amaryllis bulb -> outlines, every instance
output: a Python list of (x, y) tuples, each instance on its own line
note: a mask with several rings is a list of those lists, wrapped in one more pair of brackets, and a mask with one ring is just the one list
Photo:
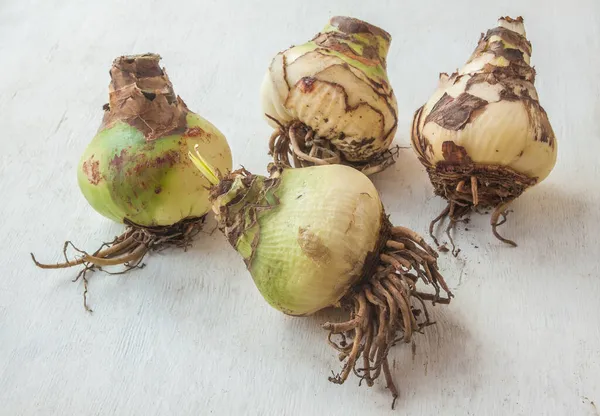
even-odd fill
[(231, 170), (231, 153), (225, 137), (215, 126), (197, 114), (190, 111), (182, 100), (174, 93), (172, 85), (165, 71), (159, 67), (159, 56), (154, 54), (116, 58), (111, 71), (111, 80), (108, 105), (105, 110), (104, 119), (98, 133), (87, 147), (81, 159), (78, 172), (79, 185), (88, 202), (101, 214), (117, 222), (127, 222), (146, 227), (170, 226), (186, 218), (200, 218), (210, 210), (207, 187), (211, 185), (193, 165), (187, 155), (197, 145), (204, 158), (217, 169), (224, 173)]
[(393, 157), (388, 151), (397, 127), (397, 103), (388, 79), (386, 68), (386, 58), (392, 37), (383, 30), (365, 22), (347, 17), (334, 17), (326, 27), (307, 43), (289, 48), (275, 56), (264, 78), (261, 91), (262, 109), (272, 127), (276, 129), (271, 139), (270, 150), (279, 164), (290, 167), (289, 154), (293, 158), (295, 166), (307, 166), (318, 164), (346, 163), (371, 174), (383, 169), (393, 162)]
[(477, 48), (462, 69), (450, 76), (441, 74), (438, 88), (428, 102), (415, 113), (412, 129), (412, 145), (428, 172), (436, 193), (449, 200), (449, 205), (437, 220), (450, 216), (452, 226), (475, 206), (495, 209), (491, 221), (494, 234), (503, 241), (515, 245), (515, 243), (498, 235), (496, 229), (500, 215), (504, 215), (509, 204), (528, 188), (544, 180), (555, 165), (557, 153), (556, 139), (546, 113), (540, 104), (534, 84), (535, 71), (530, 65), (531, 45), (526, 36), (522, 18), (513, 19), (506, 17), (499, 19), (497, 27), (488, 31), (480, 40)]
[[(217, 219), (225, 225), (237, 209), (244, 213), (253, 211), (252, 207), (257, 199), (265, 199), (265, 206), (273, 205), (273, 211), (257, 212), (258, 220), (243, 225), (237, 222), (224, 230), (232, 243), (244, 258), (259, 290), (272, 306), (288, 314), (295, 315), (311, 314), (328, 306), (336, 305), (349, 288), (361, 278), (367, 254), (376, 250), (383, 218), (383, 209), (376, 189), (365, 175), (343, 166), (333, 165), (320, 169), (310, 168), (294, 170), (286, 169), (277, 180), (256, 175), (249, 176), (239, 175), (234, 178), (229, 191), (216, 197), (214, 203), (215, 207), (227, 207), (227, 211), (217, 210)], [(321, 216), (323, 209), (328, 213)], [(348, 186), (348, 181), (352, 181), (352, 186)]]
[(60, 268), (84, 265), (77, 279), (82, 277), (86, 288), (84, 292), (84, 306), (89, 310), (86, 299), (87, 287), (86, 272), (108, 266), (125, 265), (125, 271), (138, 267), (147, 252), (171, 245), (186, 247), (197, 232), (210, 208), (208, 188), (211, 184), (195, 167), (188, 157), (188, 153), (193, 150), (199, 152), (215, 171), (225, 174), (231, 170), (231, 153), (226, 139), (218, 129), (202, 117), (190, 111), (180, 97), (175, 94), (171, 83), (164, 69), (159, 66), (160, 57), (154, 54), (117, 57), (110, 71), (109, 103), (104, 106), (104, 118), (98, 132), (86, 149), (78, 166), (78, 180), (81, 191), (94, 209), (111, 220), (126, 224), (128, 229), (124, 233), (91, 254), (77, 248), (78, 257), (59, 264), (42, 264), (33, 259), (37, 266), (44, 268)]
[[(449, 302), (449, 298), (439, 298), (440, 288), (449, 292), (437, 268), (436, 253), (417, 235), (404, 227), (392, 227), (384, 212), (379, 196), (373, 184), (364, 174), (348, 166), (330, 165), (293, 169), (271, 169), (272, 175), (268, 178), (241, 170), (235, 171), (220, 180), (214, 180), (211, 197), (219, 226), (233, 246), (243, 258), (258, 289), (270, 305), (289, 315), (304, 316), (330, 306), (341, 306), (351, 310), (353, 319), (342, 323), (326, 323), (323, 327), (330, 332), (330, 340), (346, 362), (340, 374), (329, 379), (333, 382), (342, 384), (353, 370), (364, 378), (369, 386), (383, 372), (394, 398), (397, 394), (391, 375), (387, 358), (388, 350), (397, 340), (399, 331), (404, 341), (409, 341), (412, 334), (430, 323), (423, 301)], [(211, 177), (210, 168), (201, 155), (191, 156), (200, 171)], [(420, 278), (436, 290), (434, 294), (420, 293), (415, 286)], [(335, 340), (336, 334), (352, 342), (338, 346)]]

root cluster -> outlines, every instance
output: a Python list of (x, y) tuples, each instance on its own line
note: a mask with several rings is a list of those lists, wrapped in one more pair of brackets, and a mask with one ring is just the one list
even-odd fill
[[(31, 252), (32, 261), (40, 268), (47, 269), (68, 268), (81, 265), (83, 267), (73, 281), (83, 280), (84, 286), (83, 301), (84, 307), (88, 312), (92, 312), (87, 303), (88, 281), (87, 272), (102, 271), (108, 274), (116, 275), (123, 274), (133, 269), (144, 267), (142, 260), (149, 251), (160, 251), (170, 246), (187, 249), (195, 235), (200, 231), (205, 217), (200, 218), (185, 219), (171, 226), (159, 227), (142, 227), (129, 222), (124, 233), (116, 237), (113, 241), (104, 243), (92, 254), (78, 248), (70, 241), (66, 241), (63, 248), (65, 262), (56, 264), (46, 264), (38, 262)], [(69, 260), (67, 251), (70, 247), (80, 255), (73, 260)], [(124, 266), (123, 270), (116, 272), (108, 271), (102, 268), (109, 266)]]
[(440, 245), (434, 234), (435, 223), (442, 222), (448, 217), (450, 221), (446, 228), (446, 233), (452, 245), (452, 252), (456, 257), (460, 251), (455, 245), (450, 233), (455, 227), (457, 222), (466, 222), (471, 211), (481, 209), (493, 209), (490, 222), (494, 236), (501, 241), (514, 246), (518, 246), (514, 241), (504, 238), (498, 233), (497, 228), (505, 222), (508, 212), (508, 206), (529, 187), (536, 183), (536, 179), (525, 176), (505, 167), (497, 166), (476, 166), (470, 165), (463, 168), (459, 166), (440, 166), (427, 169), (436, 194), (446, 199), (449, 205), (430, 223), (429, 232), (438, 247)]
[[(369, 386), (383, 373), (389, 390), (393, 396), (392, 409), (398, 395), (398, 391), (392, 378), (388, 358), (389, 349), (399, 342), (410, 342), (413, 333), (422, 331), (424, 327), (433, 324), (424, 301), (430, 301), (434, 303), (449, 303), (452, 295), (437, 268), (437, 254), (419, 235), (403, 227), (392, 227), (390, 237), (380, 255), (378, 266), (374, 275), (368, 277), (360, 284), (342, 301), (351, 313), (350, 320), (340, 323), (325, 323), (322, 328), (329, 330), (328, 343), (338, 351), (340, 360), (345, 361), (342, 371), (328, 379), (337, 384), (343, 384), (352, 372)], [(417, 290), (416, 285), (419, 279), (434, 288), (434, 293), (425, 293)], [(446, 297), (439, 296), (442, 289), (446, 293)]]
[[(299, 121), (295, 121), (286, 126), (281, 125), (278, 121), (272, 119), (280, 125), (279, 129), (275, 130), (270, 139), (269, 146), (269, 154), (273, 156), (275, 164), (280, 167), (305, 167), (318, 165), (343, 164), (351, 166), (359, 170), (368, 176), (382, 171), (393, 164), (400, 148), (396, 147), (389, 150), (367, 162), (350, 162), (346, 160), (339, 150), (332, 145), (330, 141), (317, 136), (312, 129)], [(293, 160), (293, 166), (289, 158)]]

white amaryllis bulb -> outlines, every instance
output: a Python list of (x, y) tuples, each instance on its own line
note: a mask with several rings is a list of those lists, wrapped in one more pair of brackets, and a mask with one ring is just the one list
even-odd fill
[(420, 159), (427, 169), (437, 194), (448, 199), (450, 204), (446, 212), (455, 221), (475, 205), (498, 208), (492, 217), (494, 232), (499, 215), (506, 211), (506, 206), (526, 189), (546, 178), (555, 165), (557, 153), (556, 139), (546, 113), (540, 104), (534, 83), (535, 71), (530, 65), (531, 43), (527, 40), (522, 18), (513, 19), (506, 17), (500, 19), (496, 28), (490, 30), (481, 39), (474, 53), (462, 69), (450, 76), (441, 74), (438, 88), (426, 104), (415, 113), (412, 129), (412, 144)]
[[(386, 73), (386, 58), (391, 39), (388, 33), (379, 28), (356, 19), (345, 17), (334, 17), (326, 27), (310, 41), (302, 45), (292, 47), (276, 55), (265, 75), (261, 90), (262, 109), (269, 122), (276, 130), (271, 142), (271, 151), (279, 162), (289, 165), (288, 153), (294, 156), (295, 164), (305, 166), (313, 164), (346, 163), (361, 168), (366, 164), (375, 165), (391, 145), (397, 126), (397, 103)], [(379, 170), (390, 164), (388, 160)]]

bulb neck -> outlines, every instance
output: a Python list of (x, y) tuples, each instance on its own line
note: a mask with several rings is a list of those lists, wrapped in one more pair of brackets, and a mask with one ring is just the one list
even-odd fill
[(250, 268), (258, 240), (259, 226), (258, 219), (262, 213), (278, 205), (279, 200), (275, 193), (280, 183), (280, 179), (276, 177), (267, 178), (260, 175), (254, 175), (242, 168), (230, 173), (211, 189), (210, 198), (219, 227), (225, 235), (229, 242), (242, 256), (248, 268)]
[(118, 121), (123, 121), (135, 127), (142, 132), (148, 141), (176, 133), (185, 131), (186, 121), (186, 115), (189, 111), (182, 100), (175, 93), (166, 71), (159, 66), (160, 56), (156, 54), (143, 54), (141, 55), (122, 56), (114, 60), (110, 71), (111, 81), (109, 88), (109, 103), (105, 108), (105, 114), (102, 128), (106, 128)]
[(532, 51), (532, 46), (525, 36), (525, 31), (522, 17), (514, 19), (507, 17), (502, 17), (495, 28), (488, 30), (486, 34), (481, 37), (476, 49), (463, 68), (459, 71), (459, 75), (472, 75), (494, 73), (504, 78), (512, 78), (533, 83), (535, 79), (535, 71), (530, 64), (530, 59)]

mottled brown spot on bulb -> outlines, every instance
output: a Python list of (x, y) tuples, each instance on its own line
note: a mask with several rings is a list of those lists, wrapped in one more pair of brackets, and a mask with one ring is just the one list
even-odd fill
[(193, 127), (187, 129), (184, 134), (185, 137), (196, 137), (201, 135), (205, 132), (199, 127)]
[(123, 166), (124, 162), (128, 155), (126, 149), (122, 149), (120, 153), (121, 154), (116, 154), (110, 162), (109, 165), (117, 170), (121, 170)]
[(93, 185), (98, 185), (102, 178), (99, 167), (99, 161), (94, 159), (94, 154), (89, 159), (83, 162), (82, 168), (84, 173), (88, 179), (89, 182)]
[(302, 77), (298, 82), (298, 86), (299, 88), (302, 93), (311, 93), (314, 89), (315, 88), (314, 84), (316, 80), (314, 77)]
[(171, 167), (180, 161), (180, 153), (174, 150), (169, 150), (162, 155), (156, 158), (153, 163), (153, 167), (159, 168), (166, 167)]
[(305, 228), (300, 227), (298, 230), (298, 235), (297, 240), (304, 254), (315, 262), (321, 263), (325, 263), (329, 261), (331, 257), (331, 251), (316, 234)]

